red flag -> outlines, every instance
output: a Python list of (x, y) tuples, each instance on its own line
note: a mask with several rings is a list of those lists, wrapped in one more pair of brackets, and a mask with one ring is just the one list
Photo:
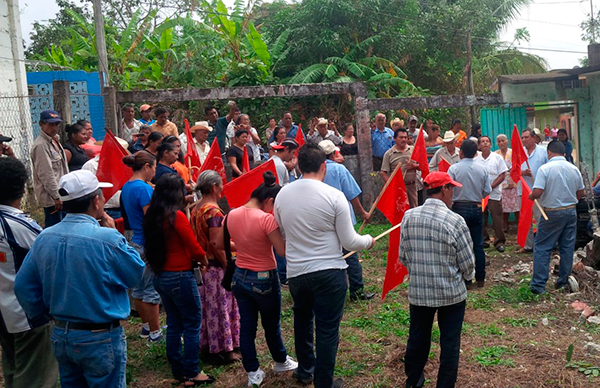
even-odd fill
[(130, 178), (133, 174), (133, 170), (124, 164), (122, 160), (128, 153), (119, 143), (114, 136), (111, 131), (107, 129), (100, 153), (98, 168), (96, 176), (100, 182), (106, 182), (114, 184), (112, 188), (104, 188), (103, 193), (106, 200), (110, 199)]
[(524, 150), (522, 142), (516, 124), (515, 124), (513, 128), (513, 132), (511, 138), (511, 145), (512, 153), (511, 162), (512, 166), (511, 168), (510, 175), (511, 179), (515, 182), (519, 182), (521, 175), (521, 168), (522, 164), (528, 160), (528, 158)]
[(204, 171), (209, 170), (213, 170), (219, 173), (223, 181), (224, 185), (227, 181), (227, 176), (226, 178), (225, 168), (222, 160), (220, 148), (216, 138), (215, 137), (212, 144), (208, 154), (204, 162), (201, 167), (198, 175)]
[(438, 165), (438, 170), (441, 172), (447, 172), (450, 167), (450, 165), (446, 160), (442, 158), (439, 162)]
[(529, 199), (529, 195), (531, 194), (531, 190), (523, 178), (521, 176), (520, 180), (522, 185), (521, 207), (519, 215), (518, 228), (517, 240), (519, 245), (523, 248), (525, 247), (525, 243), (532, 223), (532, 219), (533, 201)]
[(429, 173), (429, 167), (426, 149), (424, 138), (424, 132), (422, 126), (421, 126), (412, 154), (411, 159), (419, 163), (419, 168), (418, 168), (421, 172), (422, 179), (425, 179)]
[(301, 122), (298, 126), (298, 129), (296, 133), (295, 139), (298, 144), (298, 147), (295, 151), (296, 158), (298, 155), (299, 149), (305, 144), (305, 140), (303, 132), (301, 126)]
[[(376, 207), (383, 213), (393, 226), (401, 222), (404, 214), (410, 207), (402, 174), (399, 170), (394, 176), (382, 196)], [(404, 266), (399, 261), (400, 228), (390, 234), (386, 273), (383, 286), (382, 299), (384, 299), (387, 293), (403, 282), (408, 272)]]
[(482, 207), (482, 212), (484, 212), (487, 207), (489, 200), (489, 196), (486, 196), (486, 197), (482, 199), (481, 203)]
[(249, 160), (248, 149), (247, 144), (244, 148), (242, 162), (242, 173), (246, 173), (250, 171), (250, 164)]
[(273, 160), (269, 160), (249, 172), (244, 174), (223, 186), (223, 194), (226, 198), (228, 203), (231, 208), (236, 208), (242, 206), (250, 200), (251, 194), (259, 185), (263, 183), (263, 173), (269, 170), (277, 177), (277, 174), (275, 164)]
[[(193, 180), (196, 181), (200, 171), (201, 164), (198, 152), (195, 146), (194, 138), (191, 133), (189, 123), (187, 119), (184, 119), (185, 127), (185, 131), (187, 139), (187, 152), (185, 156), (186, 165), (190, 171), (190, 176), (191, 174)], [(197, 167), (193, 169), (192, 167)]]

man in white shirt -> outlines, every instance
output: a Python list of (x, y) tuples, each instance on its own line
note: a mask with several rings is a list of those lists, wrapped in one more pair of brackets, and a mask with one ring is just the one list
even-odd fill
[(491, 151), (491, 139), (487, 136), (481, 136), (478, 141), (478, 145), (481, 153), (474, 160), (480, 164), (487, 170), (492, 190), (489, 195), (489, 199), (487, 207), (483, 214), (484, 226), (483, 230), (484, 236), (484, 241), (489, 241), (488, 227), (488, 210), (492, 218), (492, 225), (495, 233), (494, 246), (498, 252), (504, 252), (505, 248), (504, 245), (506, 241), (503, 229), (502, 190), (502, 184), (506, 176), (508, 169), (502, 157), (498, 154)]
[[(204, 163), (210, 149), (210, 145), (207, 140), (210, 132), (212, 131), (212, 127), (210, 127), (208, 121), (199, 121), (194, 124), (190, 129), (191, 134), (192, 134), (195, 146), (199, 156), (200, 162)], [(184, 131), (179, 137), (181, 145), (181, 148), (186, 154), (187, 150), (187, 143), (188, 141), (187, 136)]]
[[(371, 248), (374, 244), (374, 239), (370, 235), (360, 236), (353, 229), (348, 202), (340, 191), (323, 183), (327, 170), (325, 153), (315, 144), (306, 144), (300, 149), (298, 157), (299, 167), (303, 174), (303, 179), (294, 182), (282, 188), (275, 201), (274, 214), (281, 230), (286, 236), (287, 273), (290, 292), (294, 301), (294, 318), (295, 346), (299, 364), (294, 376), (301, 382), (308, 383), (313, 380), (316, 388), (338, 386), (343, 382), (333, 380), (333, 375), (339, 339), (339, 326), (343, 313), (344, 304), (348, 286), (346, 269), (347, 265), (342, 256), (342, 247), (350, 251), (356, 251)], [(316, 360), (313, 351), (313, 324), (316, 319)]]
[(274, 161), (277, 173), (279, 185), (284, 186), (289, 183), (289, 173), (287, 168), (284, 162), (289, 162), (294, 156), (295, 151), (298, 147), (298, 143), (294, 139), (290, 138), (286, 138), (280, 145), (273, 145), (272, 148), (275, 153), (269, 160), (273, 160)]

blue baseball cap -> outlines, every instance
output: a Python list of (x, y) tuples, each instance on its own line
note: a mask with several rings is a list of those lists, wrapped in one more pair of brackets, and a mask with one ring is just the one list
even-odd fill
[(41, 112), (40, 117), (40, 121), (51, 123), (60, 123), (63, 121), (59, 113), (55, 111), (51, 110), (46, 110)]

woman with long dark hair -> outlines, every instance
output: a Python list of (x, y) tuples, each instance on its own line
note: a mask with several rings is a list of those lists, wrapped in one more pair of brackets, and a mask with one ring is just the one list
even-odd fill
[[(143, 230), (143, 220), (150, 203), (153, 191), (149, 183), (154, 177), (156, 168), (156, 158), (147, 152), (139, 151), (133, 155), (124, 156), (123, 163), (133, 170), (133, 175), (123, 186), (120, 199), (123, 213), (133, 233), (130, 245), (139, 253), (142, 260), (147, 263), (144, 251), (145, 240)], [(142, 326), (140, 334), (140, 338), (147, 338), (149, 342), (157, 342), (163, 339), (159, 319), (159, 313), (160, 297), (153, 286), (153, 274), (150, 268), (146, 265), (141, 279), (131, 290), (131, 296), (142, 321)]]
[(184, 155), (181, 149), (181, 143), (180, 139), (173, 135), (169, 135), (163, 139), (163, 143), (171, 143), (177, 148), (178, 152), (178, 158), (171, 166), (179, 175), (183, 179), (186, 184), (190, 183), (190, 176), (188, 168), (184, 165)]
[(192, 211), (191, 222), (198, 241), (207, 254), (208, 258), (208, 271), (203, 274), (204, 283), (200, 288), (200, 294), (205, 313), (202, 318), (201, 337), (201, 351), (207, 351), (217, 362), (233, 362), (239, 360), (240, 356), (235, 350), (239, 347), (239, 322), (240, 318), (237, 303), (232, 293), (224, 289), (221, 284), (223, 279), (227, 262), (224, 250), (216, 247), (222, 227), (224, 213), (217, 203), (223, 190), (223, 183), (218, 173), (212, 170), (206, 170), (199, 175), (196, 190), (201, 197), (200, 201)]
[[(193, 262), (199, 262), (202, 268), (208, 265), (205, 253), (196, 240), (194, 233), (183, 211), (185, 207), (183, 180), (176, 174), (166, 174), (158, 180), (149, 206), (144, 219), (145, 252), (147, 261), (155, 275), (154, 286), (160, 295), (166, 312), (167, 330), (166, 351), (174, 378), (184, 383), (185, 386), (204, 385), (214, 383), (214, 378), (198, 371), (201, 312), (201, 305), (196, 278), (193, 271)], [(181, 338), (182, 334), (184, 339), (184, 355), (181, 351)]]
[(557, 133), (557, 137), (559, 141), (563, 142), (565, 146), (565, 158), (568, 162), (573, 163), (574, 163), (573, 157), (572, 154), (573, 150), (573, 146), (569, 139), (566, 129), (559, 129)]
[(152, 155), (156, 157), (158, 152), (158, 148), (162, 142), (164, 135), (160, 132), (155, 131), (155, 132), (150, 133), (149, 137), (148, 135), (147, 143), (145, 147), (145, 151), (149, 152)]
[(65, 154), (67, 158), (68, 167), (70, 172), (82, 169), (82, 167), (89, 159), (85, 152), (81, 146), (87, 142), (88, 138), (88, 133), (83, 125), (77, 123), (66, 126), (67, 140), (64, 145)]
[[(299, 364), (288, 355), (282, 339), (280, 322), (281, 304), (281, 292), (276, 260), (273, 254), (273, 246), (280, 256), (285, 256), (285, 242), (272, 213), (275, 199), (281, 188), (276, 182), (276, 176), (269, 171), (263, 174), (264, 183), (252, 192), (250, 200), (243, 206), (233, 210), (227, 216), (227, 229), (235, 245), (237, 251), (236, 268), (232, 283), (232, 290), (238, 304), (240, 315), (240, 345), (243, 366), (248, 374), (248, 386), (261, 385), (266, 373), (260, 369), (256, 351), (255, 341), (259, 312), (268, 347), (275, 362), (274, 372), (283, 372), (296, 369)], [(223, 238), (218, 238), (216, 248), (223, 248)]]

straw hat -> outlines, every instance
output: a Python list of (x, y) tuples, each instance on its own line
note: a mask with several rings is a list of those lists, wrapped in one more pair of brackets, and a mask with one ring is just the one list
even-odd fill
[[(129, 143), (125, 140), (121, 138), (117, 137), (115, 137), (119, 143), (126, 151), (129, 146)], [(101, 141), (96, 141), (94, 144), (98, 146), (100, 146), (103, 144), (103, 140), (99, 140)]]
[(317, 126), (322, 125), (328, 125), (328, 120), (324, 118), (319, 118), (318, 121)]
[(454, 140), (459, 136), (457, 135), (455, 135), (451, 130), (447, 130), (449, 131), (446, 131), (443, 138), (443, 142), (448, 143)]
[(198, 121), (200, 122), (195, 122), (194, 126), (190, 128), (190, 132), (194, 133), (195, 131), (200, 130), (205, 130), (209, 131), (209, 132), (213, 130), (212, 127), (210, 127), (208, 122), (206, 121)]

